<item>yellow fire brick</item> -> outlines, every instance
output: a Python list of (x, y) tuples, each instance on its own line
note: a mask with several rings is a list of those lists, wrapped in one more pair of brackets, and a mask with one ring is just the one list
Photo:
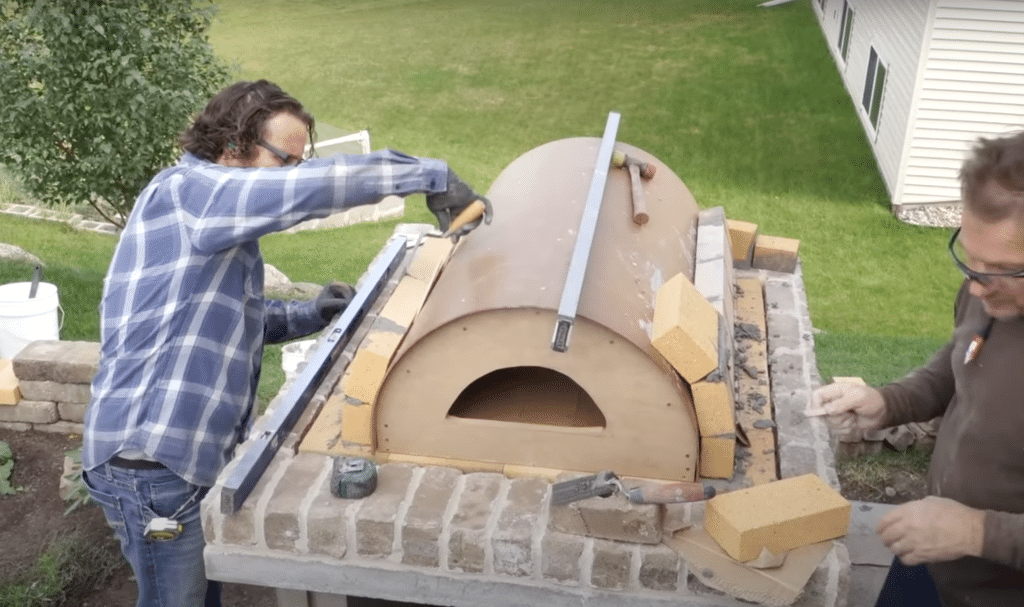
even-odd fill
[(416, 254), (406, 270), (406, 274), (427, 284), (432, 284), (436, 276), (446, 261), (453, 247), (452, 243), (449, 239), (433, 238), (424, 237), (417, 248)]
[(757, 235), (755, 242), (752, 264), (754, 268), (784, 272), (795, 272), (799, 246), (799, 240), (773, 236)]
[(382, 331), (378, 331), (367, 336), (356, 353), (347, 374), (343, 389), (346, 395), (368, 404), (372, 404), (387, 372), (387, 368), (401, 341), (404, 336), (400, 334)]
[(668, 281), (658, 290), (655, 305), (652, 334), (652, 344), (688, 382), (693, 383), (705, 377), (718, 366), (718, 313), (685, 276), (678, 274)]
[(423, 305), (429, 290), (430, 284), (407, 275), (401, 279), (395, 290), (379, 313), (379, 317), (388, 319), (404, 329), (408, 329)]
[(700, 463), (700, 477), (705, 478), (714, 478), (727, 479), (733, 477), (736, 439), (733, 434), (723, 436), (702, 437), (700, 442), (701, 446)]
[(735, 432), (736, 419), (733, 389), (730, 382), (723, 378), (722, 381), (712, 381), (702, 380), (691, 384), (691, 392), (698, 421), (699, 432), (702, 437), (720, 435)]
[(343, 395), (339, 392), (334, 392), (326, 401), (300, 444), (299, 451), (303, 453), (312, 453), (329, 454), (331, 450), (340, 440), (343, 399)]
[(793, 549), (846, 535), (850, 519), (851, 504), (816, 475), (807, 474), (718, 495), (707, 502), (704, 525), (706, 530), (731, 557), (741, 562), (749, 561), (759, 556), (764, 548), (777, 555)]
[(13, 364), (11, 360), (7, 359), (0, 359), (0, 405), (17, 405), (21, 398), (18, 380), (13, 371)]
[(742, 221), (732, 220), (727, 220), (727, 224), (730, 238), (734, 265), (743, 268), (749, 268), (751, 263), (754, 247), (754, 243), (757, 236), (758, 226), (757, 224)]
[(374, 431), (373, 408), (370, 404), (354, 405), (350, 403), (344, 403), (342, 417), (342, 441), (370, 446), (374, 446)]

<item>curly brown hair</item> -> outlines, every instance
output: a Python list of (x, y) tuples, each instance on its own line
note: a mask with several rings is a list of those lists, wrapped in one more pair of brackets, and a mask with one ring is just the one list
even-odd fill
[(229, 86), (214, 96), (188, 129), (181, 134), (179, 142), (183, 149), (209, 161), (216, 162), (228, 148), (235, 150), (238, 157), (243, 160), (250, 160), (257, 154), (256, 145), (263, 136), (264, 126), (269, 119), (280, 112), (286, 112), (302, 120), (308, 126), (309, 142), (315, 141), (315, 120), (303, 107), (300, 102), (286, 93), (274, 83), (262, 79), (254, 82), (241, 81)]
[[(959, 174), (961, 182), (964, 207), (985, 222), (998, 222), (1011, 217), (1024, 220), (1024, 130), (1013, 135), (996, 138), (979, 138), (970, 155), (963, 164)], [(994, 190), (987, 186), (997, 184), (1002, 191)]]

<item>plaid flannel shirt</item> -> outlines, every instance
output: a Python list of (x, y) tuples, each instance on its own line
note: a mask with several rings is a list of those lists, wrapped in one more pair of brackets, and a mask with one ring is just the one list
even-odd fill
[(193, 484), (211, 487), (250, 425), (264, 342), (281, 342), (317, 331), (326, 326), (311, 302), (263, 300), (263, 262), (257, 238), (353, 206), (376, 203), (384, 196), (445, 191), (448, 166), (441, 160), (415, 158), (388, 149), (370, 154), (309, 160), (296, 167), (242, 169), (223, 166), (186, 153), (177, 165), (161, 171), (141, 193), (121, 235), (105, 281), (101, 309), (101, 354), (85, 424), (82, 455), (84, 469), (91, 470), (121, 452), (143, 453)]

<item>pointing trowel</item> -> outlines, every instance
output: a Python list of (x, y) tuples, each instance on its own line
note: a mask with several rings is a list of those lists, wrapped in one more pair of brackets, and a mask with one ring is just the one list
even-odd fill
[(632, 503), (641, 504), (676, 503), (706, 500), (714, 496), (716, 492), (713, 487), (694, 482), (683, 482), (662, 484), (650, 483), (627, 489), (613, 471), (603, 471), (596, 474), (560, 482), (552, 484), (551, 506), (559, 506), (590, 497), (609, 497), (618, 490)]

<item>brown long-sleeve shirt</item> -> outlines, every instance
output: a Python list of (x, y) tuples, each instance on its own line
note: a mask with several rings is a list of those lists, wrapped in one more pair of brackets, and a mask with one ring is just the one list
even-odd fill
[(1024, 316), (995, 322), (978, 358), (965, 364), (965, 353), (971, 340), (989, 321), (980, 301), (970, 295), (965, 281), (958, 294), (955, 306), (955, 328), (952, 338), (928, 363), (895, 383), (879, 388), (887, 406), (886, 427), (943, 416), (928, 473), (929, 493), (985, 511), (983, 556), (927, 565), (946, 607), (1019, 607), (1024, 605)]

